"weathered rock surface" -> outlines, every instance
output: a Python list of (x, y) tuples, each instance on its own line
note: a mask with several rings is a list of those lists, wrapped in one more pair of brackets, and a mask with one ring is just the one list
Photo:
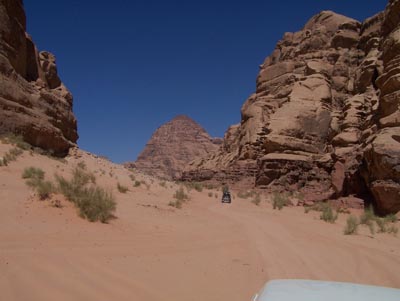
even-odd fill
[(156, 130), (137, 159), (133, 164), (127, 163), (127, 166), (135, 167), (137, 169), (151, 175), (167, 179), (177, 179), (181, 177), (183, 171), (186, 167), (188, 163), (196, 159), (205, 157), (210, 153), (216, 150), (221, 143), (221, 139), (213, 139), (208, 134), (200, 125), (190, 118), (183, 115), (179, 115), (169, 122), (163, 125)]
[(308, 202), (353, 195), (372, 200), (381, 213), (400, 211), (400, 141), (399, 137), (400, 117), (400, 0), (390, 0), (385, 11), (367, 19), (362, 23), (330, 11), (323, 11), (309, 20), (301, 32), (286, 33), (273, 52), (260, 67), (255, 93), (246, 100), (241, 111), (242, 121), (228, 130), (221, 147), (206, 159), (193, 161), (183, 175), (184, 180), (224, 180), (234, 182), (247, 177), (248, 183), (271, 190), (283, 190), (302, 191)]
[(25, 140), (31, 144), (42, 148), (59, 155), (67, 155), (69, 148), (78, 140), (77, 129), (77, 123), (72, 111), (73, 98), (71, 94), (63, 84), (57, 74), (57, 69), (54, 56), (48, 52), (39, 52), (35, 46), (31, 38), (26, 32), (26, 19), (22, 0), (0, 0), (0, 134), (11, 132), (23, 136)]

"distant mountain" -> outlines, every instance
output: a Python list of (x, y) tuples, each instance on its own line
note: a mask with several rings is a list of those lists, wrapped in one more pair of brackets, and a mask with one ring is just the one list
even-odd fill
[(197, 123), (186, 115), (180, 115), (158, 128), (154, 133), (137, 159), (134, 163), (128, 163), (128, 165), (133, 166), (139, 170), (148, 174), (168, 179), (176, 179), (181, 177), (182, 171), (186, 168), (188, 163), (196, 159), (201, 159), (217, 149), (221, 143), (221, 139), (217, 139), (211, 138), (207, 132)]

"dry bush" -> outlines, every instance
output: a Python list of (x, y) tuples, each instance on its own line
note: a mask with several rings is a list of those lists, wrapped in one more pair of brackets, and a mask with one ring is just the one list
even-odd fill
[(352, 235), (357, 233), (358, 226), (359, 224), (356, 216), (350, 215), (347, 219), (345, 228), (344, 230), (344, 234), (347, 235)]
[(320, 219), (325, 221), (326, 222), (331, 223), (335, 223), (338, 217), (338, 212), (336, 211), (335, 213), (331, 206), (328, 205), (330, 204), (325, 203), (325, 206), (323, 206), (322, 211), (320, 217)]
[(261, 202), (261, 198), (259, 194), (257, 194), (254, 199), (253, 198), (251, 202), (255, 205), (258, 206), (259, 206)]
[(125, 186), (124, 186), (119, 183), (118, 182), (117, 187), (118, 191), (121, 193), (126, 193), (129, 189)]
[(287, 194), (283, 193), (279, 193), (275, 192), (274, 194), (273, 192), (273, 200), (272, 198), (273, 209), (283, 210), (283, 207), (288, 206), (290, 205), (290, 201), (288, 198)]
[(26, 179), (26, 184), (31, 187), (35, 189), (40, 199), (43, 200), (49, 198), (51, 194), (55, 192), (55, 188), (53, 184), (52, 183), (48, 181), (44, 181), (45, 172), (39, 168), (33, 167), (29, 167), (24, 169), (22, 176), (22, 178)]
[(79, 210), (81, 216), (93, 222), (96, 221), (100, 221), (105, 223), (115, 216), (113, 214), (116, 208), (116, 203), (111, 193), (95, 185), (95, 178), (93, 174), (88, 172), (81, 168), (77, 167), (73, 172), (72, 180), (68, 180), (63, 177), (56, 175), (56, 179), (58, 183), (58, 189), (67, 199), (75, 204)]

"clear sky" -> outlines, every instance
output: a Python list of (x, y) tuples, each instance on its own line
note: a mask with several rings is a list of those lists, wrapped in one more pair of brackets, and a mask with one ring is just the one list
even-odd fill
[(254, 92), (258, 67), (271, 52), (284, 32), (300, 30), (308, 19), (322, 10), (329, 10), (362, 20), (384, 9), (387, 0), (349, 0), (221, 1), (113, 0), (24, 0), (28, 23), (28, 30), (40, 50), (47, 50), (55, 53), (61, 79), (74, 95), (74, 111), (78, 120), (79, 146), (84, 149), (109, 158), (115, 162), (134, 161), (155, 129), (179, 114), (186, 114), (202, 125), (212, 136), (222, 137), (228, 126), (240, 122), (240, 108), (248, 96)]

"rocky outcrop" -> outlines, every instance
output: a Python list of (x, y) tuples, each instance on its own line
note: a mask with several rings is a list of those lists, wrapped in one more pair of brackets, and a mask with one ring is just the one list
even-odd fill
[(71, 94), (63, 84), (58, 76), (54, 55), (48, 52), (39, 52), (30, 37), (26, 32), (26, 19), (22, 0), (0, 0), (0, 134), (11, 133), (22, 135), (25, 140), (34, 146), (40, 147), (57, 155), (67, 155), (69, 148), (78, 140), (76, 120), (72, 112), (73, 99)]
[(183, 115), (179, 115), (172, 120), (158, 128), (154, 133), (137, 159), (134, 163), (127, 163), (127, 167), (133, 167), (148, 174), (162, 178), (169, 179), (177, 179), (181, 177), (182, 172), (190, 161), (200, 158), (206, 157), (210, 153), (216, 150), (221, 143), (221, 139), (212, 139), (202, 127), (190, 118)]
[(400, 210), (399, 144), (400, 56), (399, 0), (390, 1), (384, 13), (379, 13), (361, 23), (330, 11), (324, 11), (310, 19), (301, 31), (294, 33), (286, 33), (273, 52), (260, 67), (255, 93), (248, 98), (241, 109), (242, 121), (228, 130), (221, 148), (206, 159), (192, 162), (182, 177), (187, 180), (210, 180), (218, 178), (233, 182), (237, 181), (237, 170), (241, 170), (239, 178), (247, 178), (249, 183), (265, 189), (302, 191), (307, 202), (336, 198), (353, 194), (366, 199), (371, 198), (382, 213), (393, 212)]
[(379, 90), (379, 98), (378, 107), (376, 111), (376, 133), (367, 141), (367, 145), (364, 150), (364, 165), (363, 174), (367, 184), (376, 202), (377, 207), (381, 213), (385, 213), (396, 212), (400, 210), (400, 0), (391, 0), (385, 11), (383, 24), (382, 25), (380, 47), (382, 64), (382, 68), (378, 78), (376, 80), (376, 84)]

